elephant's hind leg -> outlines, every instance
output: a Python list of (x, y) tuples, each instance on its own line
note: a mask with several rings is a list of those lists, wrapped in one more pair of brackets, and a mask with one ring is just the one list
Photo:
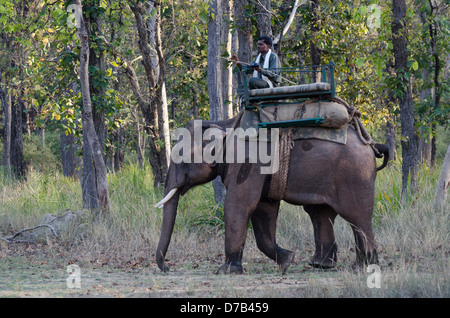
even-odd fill
[(371, 224), (365, 224), (365, 222), (360, 225), (351, 224), (352, 229), (354, 234), (356, 246), (356, 260), (353, 266), (356, 269), (363, 267), (365, 265), (374, 264), (378, 264), (378, 258), (374, 236)]
[(295, 255), (294, 252), (279, 247), (276, 243), (276, 226), (280, 201), (261, 201), (258, 205), (251, 217), (252, 225), (257, 245), (260, 250), (267, 256), (277, 262), (283, 275), (293, 260)]
[(306, 212), (308, 213), (311, 219), (313, 226), (316, 250), (314, 255), (309, 262), (310, 266), (321, 268), (333, 268), (336, 266), (337, 256), (337, 245), (336, 245), (333, 227), (335, 218), (337, 214), (329, 205), (310, 205), (304, 207)]
[(360, 268), (365, 265), (372, 264), (378, 264), (378, 260), (375, 240), (373, 231), (372, 226), (372, 212), (371, 207), (365, 209), (361, 208), (358, 213), (348, 214), (340, 214), (346, 221), (350, 223), (352, 229), (354, 234), (356, 246), (356, 261), (353, 266), (355, 269)]

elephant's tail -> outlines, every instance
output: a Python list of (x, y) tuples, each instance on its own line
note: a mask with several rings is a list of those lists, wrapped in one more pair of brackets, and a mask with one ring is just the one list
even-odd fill
[(377, 167), (377, 171), (381, 170), (385, 167), (386, 167), (390, 157), (389, 147), (388, 146), (384, 144), (380, 144), (376, 143), (374, 146), (375, 154), (377, 158), (380, 158), (385, 157), (381, 166)]

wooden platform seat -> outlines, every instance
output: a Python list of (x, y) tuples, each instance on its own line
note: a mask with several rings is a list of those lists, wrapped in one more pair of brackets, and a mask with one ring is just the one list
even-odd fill
[(327, 92), (331, 91), (331, 83), (317, 82), (319, 83), (306, 84), (290, 86), (285, 86), (270, 88), (258, 89), (248, 90), (249, 97), (271, 97), (275, 98), (293, 95), (295, 96), (299, 94), (303, 95), (310, 94)]

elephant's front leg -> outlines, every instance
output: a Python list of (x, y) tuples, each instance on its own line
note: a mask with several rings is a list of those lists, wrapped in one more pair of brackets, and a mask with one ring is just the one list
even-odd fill
[(250, 217), (255, 210), (258, 204), (260, 199), (265, 176), (258, 173), (254, 173), (255, 167), (250, 164), (244, 164), (239, 167), (236, 180), (227, 187), (227, 192), (224, 207), (225, 237), (225, 249), (226, 263), (219, 268), (218, 273), (225, 274), (231, 273), (236, 274), (243, 273), (242, 260), (243, 252), (246, 239), (249, 221)]
[[(249, 207), (244, 204), (241, 206), (236, 205), (236, 202), (244, 202), (238, 200), (234, 202), (226, 202), (231, 200), (226, 198), (224, 209), (225, 235), (225, 251), (226, 261), (217, 271), (218, 274), (240, 274), (244, 272), (242, 261), (243, 252), (246, 239), (249, 219), (250, 214), (254, 211)], [(227, 198), (229, 198), (230, 194), (227, 194)]]
[(257, 245), (260, 250), (267, 256), (276, 262), (279, 266), (283, 274), (284, 274), (296, 255), (291, 251), (283, 249), (276, 244), (276, 227), (280, 201), (261, 201), (254, 212), (251, 217), (252, 225)]

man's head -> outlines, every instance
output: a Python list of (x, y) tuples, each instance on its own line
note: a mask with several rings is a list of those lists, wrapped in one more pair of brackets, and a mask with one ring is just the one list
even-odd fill
[(265, 54), (271, 49), (272, 45), (272, 39), (268, 36), (260, 36), (258, 39), (257, 45), (258, 53)]

